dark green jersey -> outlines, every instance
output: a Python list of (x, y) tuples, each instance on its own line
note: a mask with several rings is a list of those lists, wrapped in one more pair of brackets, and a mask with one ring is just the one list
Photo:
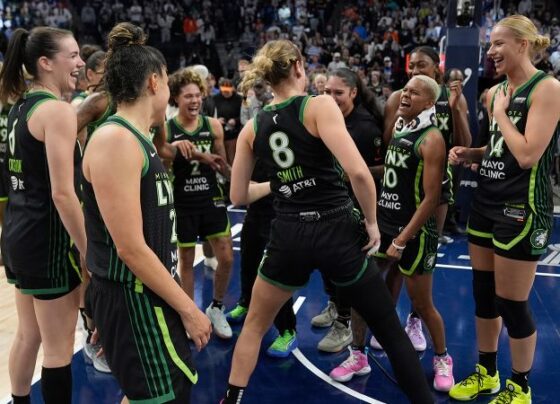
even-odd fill
[(342, 206), (349, 201), (348, 191), (343, 180), (343, 172), (339, 164), (320, 138), (315, 137), (307, 131), (303, 123), (306, 104), (310, 98), (309, 96), (296, 96), (278, 104), (265, 106), (254, 119), (255, 138), (253, 147), (256, 157), (260, 159), (271, 182), (271, 188), (275, 198), (274, 205), (278, 213), (289, 213), (313, 210), (327, 210)]
[[(140, 201), (142, 216), (144, 238), (146, 243), (164, 265), (171, 274), (175, 278), (177, 263), (177, 252), (176, 245), (177, 239), (172, 187), (168, 174), (161, 161), (152, 143), (136, 129), (121, 117), (115, 115), (107, 119), (105, 125), (116, 125), (126, 128), (135, 136), (145, 156), (140, 185)], [(116, 247), (101, 216), (92, 186), (88, 181), (83, 179), (83, 187), (84, 209), (88, 246), (87, 253), (87, 268), (97, 276), (116, 282), (121, 283), (140, 292), (143, 287), (141, 282), (118, 256)]]
[(94, 121), (88, 123), (87, 128), (87, 139), (89, 139), (95, 130), (97, 128), (101, 125), (112, 115), (116, 113), (116, 104), (111, 101), (113, 100), (108, 99), (108, 104), (106, 108), (101, 117)]
[(437, 123), (438, 128), (442, 134), (445, 142), (446, 148), (447, 154), (453, 146), (454, 139), (453, 138), (453, 119), (451, 109), (449, 105), (449, 88), (443, 84), (440, 88), (441, 92), (435, 106)]
[[(385, 168), (383, 184), (379, 197), (377, 213), (380, 231), (395, 237), (409, 223), (424, 197), (423, 179), (424, 171), (424, 161), (419, 153), (419, 146), (429, 131), (435, 129), (434, 125), (421, 130), (394, 135), (388, 147), (385, 159)], [(433, 234), (437, 234), (435, 217), (431, 216), (421, 230)]]
[[(196, 160), (187, 160), (178, 152), (173, 163), (175, 205), (180, 209), (186, 209), (192, 213), (198, 213), (225, 206), (223, 192), (217, 180), (216, 173), (211, 167)], [(167, 120), (167, 134), (169, 142), (187, 140), (194, 144), (199, 152), (212, 153), (214, 146), (214, 136), (208, 116), (199, 115), (197, 128), (191, 132), (185, 129), (180, 123), (177, 117)]]
[(8, 129), (8, 118), (9, 112), (12, 106), (11, 104), (7, 104), (1, 106), (0, 113), (0, 165), (3, 165), (7, 149)]
[[(522, 169), (508, 147), (507, 143), (504, 139), (495, 119), (491, 120), (489, 134), (489, 139), (479, 172), (480, 176), (478, 187), (475, 198), (476, 202), (489, 208), (497, 208), (504, 211), (502, 218), (507, 220), (506, 216), (514, 217), (519, 214), (524, 217), (529, 214), (529, 209), (538, 214), (551, 215), (553, 207), (551, 184), (549, 177), (557, 135), (555, 134), (548, 145), (539, 161), (530, 169)], [(548, 77), (544, 72), (538, 71), (530, 80), (516, 90), (512, 97), (506, 112), (509, 118), (520, 133), (524, 135), (531, 103), (531, 93), (540, 81)], [(496, 91), (502, 91), (509, 84), (505, 81), (499, 85)], [(493, 111), (494, 99), (491, 107)]]
[(63, 225), (51, 195), (51, 186), (45, 144), (34, 137), (29, 130), (28, 122), (36, 108), (43, 103), (57, 99), (52, 93), (37, 91), (26, 93), (14, 106), (10, 112), (8, 120), (8, 147), (6, 155), (6, 163), (9, 189), (5, 220), (2, 233), (4, 244), (5, 258), (14, 271), (32, 272), (33, 276), (44, 278), (59, 278), (68, 273), (68, 254), (70, 247), (70, 238)]

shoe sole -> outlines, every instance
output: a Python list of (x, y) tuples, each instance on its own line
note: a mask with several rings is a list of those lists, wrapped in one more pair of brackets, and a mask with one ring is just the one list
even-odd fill
[(324, 352), (332, 353), (336, 353), (341, 351), (345, 349), (346, 347), (352, 343), (352, 338), (350, 338), (349, 341), (339, 345), (331, 347), (321, 347), (319, 344), (317, 347), (318, 350)]
[(313, 327), (322, 328), (327, 328), (331, 327), (334, 323), (334, 321), (330, 323), (327, 324), (323, 323), (315, 323), (312, 321), (311, 320), (311, 324)]
[(297, 341), (292, 344), (288, 350), (284, 352), (280, 351), (273, 351), (267, 350), (266, 352), (268, 356), (276, 358), (285, 358), (289, 356), (292, 351), (298, 347)]
[(367, 368), (364, 368), (359, 371), (351, 373), (345, 376), (336, 378), (330, 375), (329, 376), (334, 380), (342, 383), (350, 381), (354, 376), (363, 376), (368, 374), (371, 373), (371, 367), (368, 366)]
[(457, 397), (453, 396), (450, 391), (449, 396), (453, 399), (459, 401), (472, 401), (476, 399), (479, 395), (491, 395), (495, 394), (499, 392), (501, 388), (501, 385), (499, 385), (493, 389), (489, 390), (485, 390), (478, 393), (472, 396), (465, 396)]
[(454, 385), (455, 383), (455, 382), (453, 377), (450, 385), (449, 388), (439, 388), (437, 387), (435, 379), (434, 379), (433, 383), (433, 387), (436, 391), (443, 392), (449, 392)]

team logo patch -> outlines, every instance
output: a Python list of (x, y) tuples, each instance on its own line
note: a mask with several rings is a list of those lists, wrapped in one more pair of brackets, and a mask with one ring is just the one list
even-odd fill
[(376, 147), (380, 147), (382, 144), (382, 139), (378, 137), (376, 139), (375, 137), (374, 144)]
[(433, 268), (435, 264), (436, 260), (436, 255), (435, 253), (431, 253), (427, 255), (424, 260), (424, 269), (429, 270)]
[(538, 229), (534, 230), (530, 238), (531, 245), (535, 248), (537, 249), (541, 249), (545, 247), (547, 243), (548, 239), (548, 230), (541, 229)]
[(429, 118), (432, 124), (432, 125), (437, 126), (437, 119), (435, 114), (430, 114), (430, 117)]

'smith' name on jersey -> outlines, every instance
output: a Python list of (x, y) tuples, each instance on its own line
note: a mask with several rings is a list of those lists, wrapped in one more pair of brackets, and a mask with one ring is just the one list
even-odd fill
[[(176, 213), (174, 207), (174, 200), (173, 187), (167, 172), (157, 172), (155, 175), (155, 183), (159, 207), (170, 206), (169, 214), (169, 218), (171, 222), (171, 238), (170, 242), (175, 245), (177, 242), (176, 219)], [(171, 256), (171, 265), (170, 272), (173, 277), (177, 274), (178, 253), (176, 248), (171, 248), (170, 252)]]
[[(505, 162), (501, 160), (504, 157), (507, 145), (504, 144), (504, 139), (501, 133), (496, 119), (493, 116), (490, 126), (491, 136), (487, 147), (491, 148), (487, 158), (482, 159), (480, 170), (479, 171), (480, 175), (491, 179), (504, 180), (506, 179), (506, 167)], [(524, 114), (520, 111), (514, 111), (516, 110), (507, 112), (508, 117), (515, 127), (522, 118)]]
[[(402, 148), (391, 143), (388, 148), (385, 160), (385, 166), (383, 183), (383, 187), (378, 204), (380, 206), (387, 209), (399, 211), (401, 210), (402, 206), (400, 199), (399, 193), (391, 191), (398, 186), (398, 170), (408, 170), (407, 160), (411, 157), (411, 149)], [(412, 143), (406, 139), (400, 139), (400, 142), (403, 142)]]

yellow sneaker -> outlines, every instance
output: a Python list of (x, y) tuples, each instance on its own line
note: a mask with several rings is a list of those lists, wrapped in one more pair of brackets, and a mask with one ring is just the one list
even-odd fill
[(500, 389), (500, 381), (498, 372), (493, 376), (488, 375), (487, 369), (483, 366), (477, 363), (475, 372), (466, 378), (453, 386), (449, 392), (449, 396), (455, 400), (464, 401), (474, 400), (479, 394), (487, 395), (497, 393)]
[(506, 388), (500, 392), (496, 398), (489, 403), (492, 404), (531, 404), (532, 400), (531, 395), (531, 391), (530, 387), (527, 393), (523, 392), (521, 387), (517, 384), (508, 379), (506, 382)]

